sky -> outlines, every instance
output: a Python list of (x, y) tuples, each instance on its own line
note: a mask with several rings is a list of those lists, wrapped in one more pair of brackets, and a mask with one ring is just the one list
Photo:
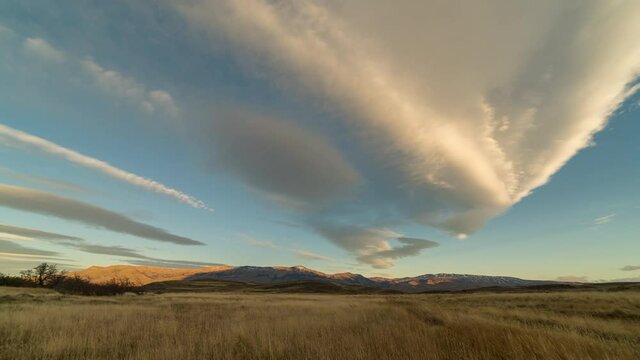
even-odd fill
[(158, 0), (142, 2), (93, 0), (45, 2), (17, 0), (0, 2), (0, 272), (15, 273), (45, 260), (70, 270), (96, 265), (124, 264), (181, 267), (214, 265), (305, 266), (329, 273), (352, 272), (372, 276), (400, 277), (431, 273), (459, 273), (515, 276), (524, 278), (587, 281), (640, 279), (640, 93), (640, 3), (636, 1), (402, 1)]

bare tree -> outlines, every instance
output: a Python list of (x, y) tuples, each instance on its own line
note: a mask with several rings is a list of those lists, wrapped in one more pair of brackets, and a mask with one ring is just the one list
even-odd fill
[(44, 262), (31, 269), (21, 272), (22, 277), (34, 283), (39, 286), (44, 286), (49, 284), (58, 280), (62, 274), (57, 270), (57, 265)]

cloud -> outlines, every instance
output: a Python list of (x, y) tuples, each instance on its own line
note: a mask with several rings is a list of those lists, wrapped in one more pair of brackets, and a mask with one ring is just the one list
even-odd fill
[(0, 144), (10, 144), (15, 143), (33, 149), (37, 150), (47, 155), (59, 157), (78, 165), (95, 170), (116, 179), (172, 198), (195, 208), (208, 209), (205, 203), (189, 195), (155, 181), (123, 170), (113, 166), (106, 162), (87, 156), (44, 139), (0, 124)]
[(61, 259), (45, 257), (34, 257), (4, 256), (0, 253), (0, 257), (4, 261), (2, 264), (3, 272), (11, 274), (12, 273), (17, 274), (21, 271), (28, 269), (31, 269), (40, 264), (44, 261), (53, 263), (57, 266), (58, 270), (70, 271), (81, 270), (77, 265), (73, 265), (63, 262), (69, 259)]
[(153, 108), (159, 111), (165, 112), (173, 116), (177, 115), (178, 109), (174, 101), (172, 96), (167, 92), (163, 90), (153, 90), (148, 93), (149, 102), (152, 104)]
[(83, 239), (77, 237), (66, 235), (49, 232), (42, 231), (34, 229), (18, 227), (0, 224), (0, 232), (12, 234), (17, 236), (24, 237), (30, 239), (36, 239), (51, 240), (58, 241), (56, 240), (75, 241), (82, 241)]
[(139, 265), (163, 266), (186, 267), (214, 266), (221, 264), (216, 263), (181, 260), (164, 259), (145, 256), (136, 250), (124, 247), (111, 245), (107, 246), (87, 243), (69, 243), (65, 245), (84, 252), (103, 255), (109, 255), (132, 258), (136, 260), (125, 260), (129, 263)]
[(293, 253), (295, 255), (299, 258), (307, 260), (331, 260), (331, 258), (318, 254), (309, 251), (281, 246), (280, 246), (269, 240), (262, 240), (246, 234), (238, 234), (237, 237), (242, 241), (250, 245), (255, 247), (268, 248), (277, 250), (281, 250)]
[[(118, 71), (105, 68), (91, 58), (82, 58), (74, 55), (73, 51), (65, 52), (53, 46), (45, 39), (37, 37), (24, 37), (19, 43), (26, 58), (40, 60), (53, 65), (65, 65), (67, 70), (71, 71), (74, 79), (79, 72), (86, 74), (84, 81), (89, 81), (103, 92), (113, 98), (129, 102), (143, 112), (151, 114), (159, 114), (174, 117), (178, 115), (179, 109), (173, 97), (168, 91), (160, 89), (148, 90), (146, 85), (134, 78), (125, 75)], [(0, 26), (0, 41), (5, 34), (12, 35), (17, 35), (13, 30)], [(48, 68), (49, 71), (59, 71), (63, 68)], [(22, 39), (18, 34), (17, 39)], [(28, 68), (27, 72), (33, 70)]]
[(132, 78), (125, 76), (118, 71), (105, 69), (93, 60), (89, 59), (85, 59), (80, 62), (82, 70), (91, 76), (99, 88), (105, 92), (113, 96), (122, 98), (139, 106), (141, 110), (150, 113), (158, 112), (174, 116), (178, 115), (178, 109), (172, 96), (167, 92), (163, 90), (154, 90), (148, 91), (143, 84)]
[(13, 256), (20, 257), (45, 257), (58, 256), (59, 253), (51, 251), (37, 249), (23, 246), (10, 241), (4, 240), (0, 240), (0, 256), (5, 256), (9, 257)]
[(312, 260), (320, 260), (327, 261), (332, 259), (330, 258), (322, 255), (307, 251), (301, 250), (297, 250), (293, 252), (299, 257), (303, 259)]
[(194, 268), (206, 266), (217, 266), (223, 264), (203, 262), (183, 261), (161, 260), (126, 260), (127, 263), (135, 265), (148, 266), (168, 267), (175, 268)]
[(250, 245), (256, 247), (271, 248), (275, 249), (279, 247), (271, 241), (269, 240), (263, 240), (257, 239), (249, 235), (243, 234), (238, 234), (238, 236), (241, 240)]
[(57, 49), (52, 46), (45, 40), (41, 38), (26, 38), (23, 44), (24, 50), (33, 55), (45, 60), (57, 63), (61, 63), (65, 61), (65, 53)]
[(389, 240), (401, 237), (401, 235), (387, 228), (364, 228), (355, 226), (338, 224), (327, 222), (314, 224), (313, 225), (318, 233), (331, 241), (338, 246), (350, 252), (363, 255), (365, 254), (388, 250), (390, 249)]
[[(89, 243), (82, 239), (77, 237), (48, 232), (34, 229), (23, 228), (0, 224), (0, 256), (24, 258), (24, 257), (47, 256), (53, 256), (58, 255), (58, 253), (28, 248), (22, 246), (5, 240), (27, 240), (40, 239), (44, 240), (83, 252), (104, 255), (132, 258), (138, 260), (127, 260), (129, 263), (142, 265), (143, 263), (164, 266), (189, 267), (207, 266), (220, 265), (216, 263), (168, 259), (156, 258), (143, 255), (137, 250), (125, 247), (114, 245), (102, 245)], [(6, 235), (12, 235), (16, 237), (15, 239), (8, 238)]]
[(391, 249), (378, 251), (357, 257), (359, 262), (368, 264), (377, 269), (386, 269), (394, 266), (393, 260), (405, 257), (418, 255), (423, 249), (439, 246), (439, 243), (429, 240), (401, 237), (396, 240), (402, 245)]
[[(391, 207), (405, 219), (436, 227), (460, 236), (472, 233), (544, 184), (577, 152), (590, 144), (593, 134), (602, 129), (612, 112), (623, 102), (640, 68), (640, 2), (607, 3), (592, 1), (579, 5), (551, 1), (507, 3), (493, 0), (461, 7), (453, 2), (412, 2), (400, 3), (359, 1), (319, 3), (310, 1), (196, 0), (174, 4), (198, 34), (207, 33), (212, 42), (227, 41), (235, 46), (235, 52), (261, 74), (287, 90), (298, 89), (296, 97), (310, 97), (324, 105), (346, 125), (347, 134), (364, 161), (357, 167), (367, 173), (384, 174), (384, 181), (371, 178), (370, 193), (390, 195), (383, 199), (374, 195), (357, 202), (358, 210), (386, 204), (380, 212)], [(320, 198), (333, 192), (334, 186), (316, 193), (309, 178), (286, 177), (281, 183), (263, 169), (281, 169), (282, 157), (271, 157), (251, 158), (229, 166), (243, 179), (259, 189), (293, 198)], [(242, 154), (251, 150), (243, 125), (232, 127), (222, 146)], [(284, 145), (301, 153), (305, 147), (294, 142)], [(232, 145), (237, 135), (240, 145)]]
[(45, 186), (51, 188), (67, 192), (79, 194), (86, 194), (91, 192), (90, 190), (82, 186), (75, 184), (53, 179), (41, 177), (30, 174), (21, 173), (5, 167), (0, 166), (0, 176), (32, 184)]
[(609, 215), (608, 215), (596, 218), (593, 221), (595, 225), (600, 225), (608, 223), (612, 221), (616, 214), (611, 214)]
[(201, 242), (169, 233), (165, 230), (135, 221), (121, 214), (114, 212), (79, 201), (45, 192), (4, 184), (0, 184), (0, 205), (20, 210), (42, 214), (79, 222), (100, 228), (153, 240), (173, 243), (181, 245), (204, 245)]
[(570, 282), (584, 282), (588, 281), (588, 277), (584, 276), (577, 276), (570, 275), (566, 276), (560, 276), (556, 278), (557, 281)]
[[(318, 233), (340, 247), (355, 255), (358, 262), (369, 265), (378, 269), (386, 269), (394, 266), (393, 260), (405, 257), (418, 255), (424, 249), (435, 247), (439, 245), (436, 241), (404, 237), (400, 234), (386, 228), (365, 228), (348, 225), (344, 225), (328, 222), (313, 224), (317, 233)], [(390, 241), (397, 241), (401, 245), (396, 247), (392, 247)]]
[(619, 270), (626, 271), (631, 271), (640, 270), (640, 266), (639, 266), (628, 265), (623, 267)]
[(357, 174), (340, 154), (320, 136), (288, 122), (245, 111), (235, 111), (220, 114), (209, 126), (214, 157), (212, 162), (238, 176), (251, 187), (264, 193), (272, 200), (293, 207), (311, 205), (346, 193), (358, 183), (359, 179)]
[(27, 241), (36, 241), (36, 239), (24, 236), (18, 235), (13, 234), (4, 232), (0, 232), (0, 239), (7, 240)]

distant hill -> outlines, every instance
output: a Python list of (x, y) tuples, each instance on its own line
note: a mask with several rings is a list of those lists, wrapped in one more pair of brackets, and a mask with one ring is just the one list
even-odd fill
[(440, 274), (428, 274), (412, 277), (393, 279), (377, 278), (371, 279), (378, 283), (381, 287), (407, 292), (444, 291), (456, 291), (474, 289), (488, 287), (522, 287), (551, 284), (555, 283), (551, 281), (527, 280), (513, 277), (458, 274), (450, 274), (442, 273)]
[(511, 277), (458, 274), (427, 274), (414, 277), (396, 278), (368, 278), (359, 274), (347, 273), (327, 274), (301, 266), (287, 267), (230, 266), (224, 265), (199, 268), (167, 268), (147, 266), (116, 265), (103, 267), (93, 266), (75, 273), (94, 282), (102, 282), (115, 278), (127, 278), (136, 283), (143, 285), (162, 282), (165, 290), (171, 288), (176, 291), (183, 289), (187, 291), (212, 291), (216, 285), (221, 289), (231, 290), (235, 283), (237, 288), (246, 290), (249, 283), (252, 291), (275, 289), (279, 286), (283, 289), (292, 289), (297, 286), (300, 293), (307, 289), (313, 289), (319, 293), (321, 287), (330, 287), (334, 292), (338, 292), (336, 286), (347, 292), (357, 289), (347, 287), (358, 287), (359, 291), (372, 291), (363, 289), (374, 289), (405, 292), (457, 291), (496, 287), (501, 288), (515, 288), (559, 284), (552, 281), (527, 280)]
[(302, 281), (281, 282), (269, 284), (260, 284), (206, 279), (204, 280), (180, 280), (156, 282), (151, 283), (144, 286), (147, 291), (163, 293), (169, 292), (173, 293), (178, 292), (229, 292), (276, 293), (314, 293), (319, 294), (323, 293), (332, 294), (384, 294), (399, 293), (398, 291), (354, 285), (343, 285), (322, 281), (314, 281), (310, 280)]
[(98, 283), (107, 281), (115, 278), (122, 279), (128, 279), (137, 284), (144, 285), (150, 283), (159, 281), (180, 280), (197, 273), (219, 271), (231, 268), (230, 266), (222, 265), (218, 266), (194, 268), (167, 268), (151, 266), (113, 265), (111, 266), (92, 266), (86, 269), (71, 273), (76, 274), (93, 282)]

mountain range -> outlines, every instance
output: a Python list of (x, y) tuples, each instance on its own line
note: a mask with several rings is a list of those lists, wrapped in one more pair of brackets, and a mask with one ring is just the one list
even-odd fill
[(487, 287), (502, 287), (511, 288), (552, 284), (557, 283), (552, 281), (528, 280), (513, 277), (460, 274), (426, 274), (413, 277), (393, 278), (372, 277), (368, 278), (362, 275), (347, 272), (343, 273), (329, 274), (317, 271), (301, 266), (285, 267), (231, 266), (225, 265), (197, 268), (166, 268), (149, 266), (116, 265), (105, 267), (95, 266), (73, 273), (94, 282), (103, 282), (115, 278), (125, 278), (141, 285), (171, 281), (192, 282), (211, 280), (262, 285), (282, 284), (298, 282), (319, 282), (345, 286), (355, 286), (413, 293), (417, 292), (470, 290)]

